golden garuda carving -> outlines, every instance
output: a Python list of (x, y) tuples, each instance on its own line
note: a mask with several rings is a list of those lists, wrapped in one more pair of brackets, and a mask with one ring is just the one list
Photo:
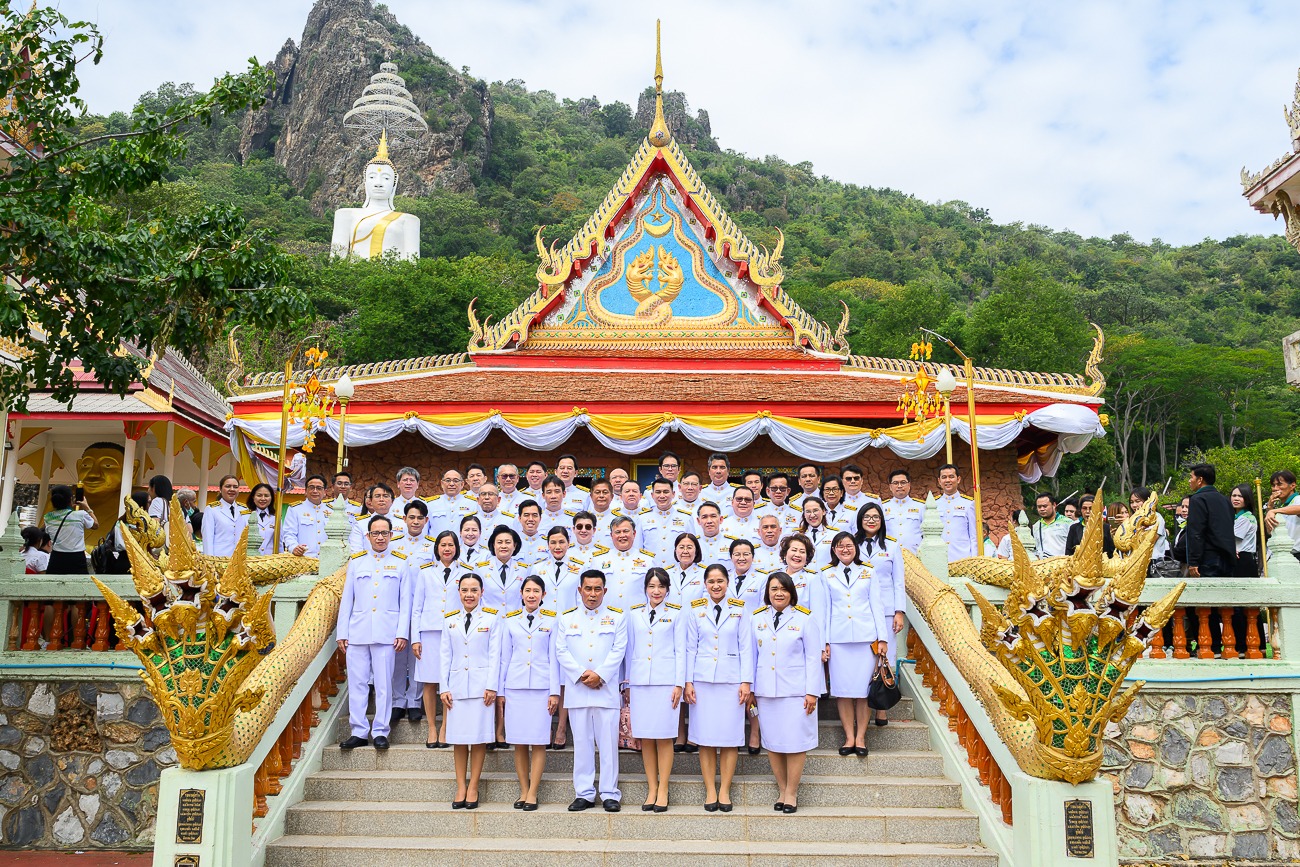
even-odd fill
[[(672, 254), (661, 246), (646, 248), (628, 264), (625, 279), (626, 285), (632, 297), (638, 304), (634, 316), (647, 326), (665, 325), (673, 316), (671, 305), (681, 291), (685, 278), (680, 264)], [(658, 257), (658, 279), (661, 285), (660, 291), (656, 292), (649, 287), (653, 276), (656, 253)]]
[[(191, 770), (235, 766), (248, 759), (282, 703), (334, 628), (345, 568), (321, 580), (311, 592), (287, 636), (278, 645), (269, 611), (275, 587), (260, 595), (254, 587), (253, 574), (278, 582), (287, 570), (281, 556), (249, 558), (246, 553), (247, 527), (231, 558), (206, 557), (197, 552), (177, 502), (173, 501), (167, 529), (168, 553), (162, 562), (153, 558), (145, 545), (158, 539), (126, 528), (122, 534), (142, 608), (136, 609), (97, 578), (92, 579), (109, 604), (118, 638), (142, 662), (142, 679), (159, 708), (181, 766)], [(298, 575), (306, 563), (293, 570)]]
[(952, 590), (929, 574), (915, 557), (907, 557), (907, 591), (978, 698), (1025, 774), (1077, 784), (1095, 777), (1102, 763), (1102, 741), (1105, 724), (1121, 718), (1144, 683), (1124, 684), (1129, 670), (1173, 614), (1184, 583), (1135, 616), (1156, 538), (1153, 497), (1133, 518), (1135, 544), (1128, 556), (1108, 558), (1103, 554), (1103, 510), (1095, 509), (1089, 517), (1080, 545), (1072, 556), (1031, 561), (1017, 536), (1012, 532), (1013, 561), (973, 557), (950, 564), (952, 575), (978, 573), (983, 582), (1009, 587), (1008, 597), (1001, 609), (989, 602), (973, 584), (967, 584), (981, 610), (983, 623), (976, 642), (973, 625)]

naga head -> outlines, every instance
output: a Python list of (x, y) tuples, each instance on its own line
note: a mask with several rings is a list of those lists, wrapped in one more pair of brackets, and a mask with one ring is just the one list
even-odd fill
[[(968, 585), (983, 613), (982, 643), (1022, 687), (1025, 697), (995, 684), (995, 692), (1006, 709), (1017, 719), (1033, 721), (1038, 733), (1037, 749), (1044, 763), (1058, 778), (1075, 784), (1094, 778), (1102, 763), (1102, 736), (1106, 723), (1122, 718), (1143, 682), (1123, 688), (1127, 673), (1170, 617), (1185, 584), (1180, 584), (1158, 602), (1135, 615), (1156, 537), (1154, 521), (1138, 522), (1129, 557), (1107, 559), (1103, 552), (1103, 511), (1095, 508), (1090, 514), (1078, 549), (1050, 570), (1035, 569), (1017, 535), (1012, 531), (1013, 563), (1007, 600), (1000, 611), (972, 585)], [(1138, 511), (1149, 515), (1155, 504), (1150, 502)]]
[(123, 646), (135, 653), (144, 668), (141, 676), (159, 708), (182, 767), (200, 770), (225, 747), (233, 732), (235, 713), (255, 707), (261, 699), (261, 690), (241, 690), (241, 686), (259, 660), (274, 647), (275, 634), (268, 612), (274, 589), (259, 595), (249, 574), (246, 552), (247, 527), (230, 560), (205, 557), (197, 552), (178, 502), (173, 498), (168, 526), (168, 556), (161, 564), (148, 553), (149, 540), (127, 526), (122, 535), (131, 566), (132, 578), (142, 603), (140, 609), (127, 602), (97, 578), (93, 579), (109, 605), (116, 632)]

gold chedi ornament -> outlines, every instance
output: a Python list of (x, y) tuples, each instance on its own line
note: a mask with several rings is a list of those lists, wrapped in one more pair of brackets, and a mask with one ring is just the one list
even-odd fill
[(1184, 582), (1138, 616), (1131, 627), (1127, 624), (1143, 589), (1156, 534), (1149, 524), (1136, 532), (1134, 552), (1124, 559), (1103, 556), (1103, 510), (1093, 509), (1078, 548), (1069, 558), (1052, 558), (1050, 568), (1035, 568), (1018, 537), (1012, 532), (1013, 561), (1008, 597), (1000, 611), (971, 584), (967, 584), (982, 612), (981, 643), (1013, 677), (1020, 691), (996, 682), (990, 685), (999, 702), (1015, 719), (1033, 722), (1038, 736), (1034, 751), (1049, 777), (1077, 784), (1095, 777), (1102, 763), (1102, 733), (1107, 722), (1121, 719), (1143, 683), (1123, 684), (1129, 671), (1173, 613)]
[(666, 123), (663, 112), (662, 86), (663, 78), (660, 45), (660, 22), (656, 20), (656, 64), (654, 77), (656, 93), (655, 117), (647, 138), (651, 145), (662, 148), (668, 145), (672, 140), (671, 132)]

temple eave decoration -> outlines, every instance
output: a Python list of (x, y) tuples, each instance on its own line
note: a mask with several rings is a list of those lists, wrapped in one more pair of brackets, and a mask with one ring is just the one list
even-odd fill
[(1294, 99), (1290, 106), (1282, 110), (1290, 132), (1292, 152), (1283, 155), (1259, 172), (1251, 172), (1243, 167), (1241, 171), (1243, 194), (1253, 208), (1262, 213), (1283, 219), (1285, 235), (1288, 242), (1300, 252), (1300, 74), (1298, 77)]

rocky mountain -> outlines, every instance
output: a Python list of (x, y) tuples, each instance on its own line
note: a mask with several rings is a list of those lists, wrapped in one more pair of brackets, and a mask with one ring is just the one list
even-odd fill
[(430, 129), (416, 149), (392, 149), (391, 156), (399, 175), (399, 194), (420, 196), (437, 187), (464, 193), (473, 189), (472, 179), (487, 158), (491, 144), (492, 104), (487, 84), (455, 70), (384, 8), (365, 0), (319, 0), (312, 9), (299, 42), (288, 39), (270, 66), (276, 74), (276, 89), (262, 108), (247, 115), (242, 125), (240, 151), (244, 158), (258, 151), (271, 152), (297, 187), (310, 197), (313, 210), (319, 214), (361, 199), (363, 168), (374, 153), (343, 127), (343, 117), (382, 62), (395, 62)]

